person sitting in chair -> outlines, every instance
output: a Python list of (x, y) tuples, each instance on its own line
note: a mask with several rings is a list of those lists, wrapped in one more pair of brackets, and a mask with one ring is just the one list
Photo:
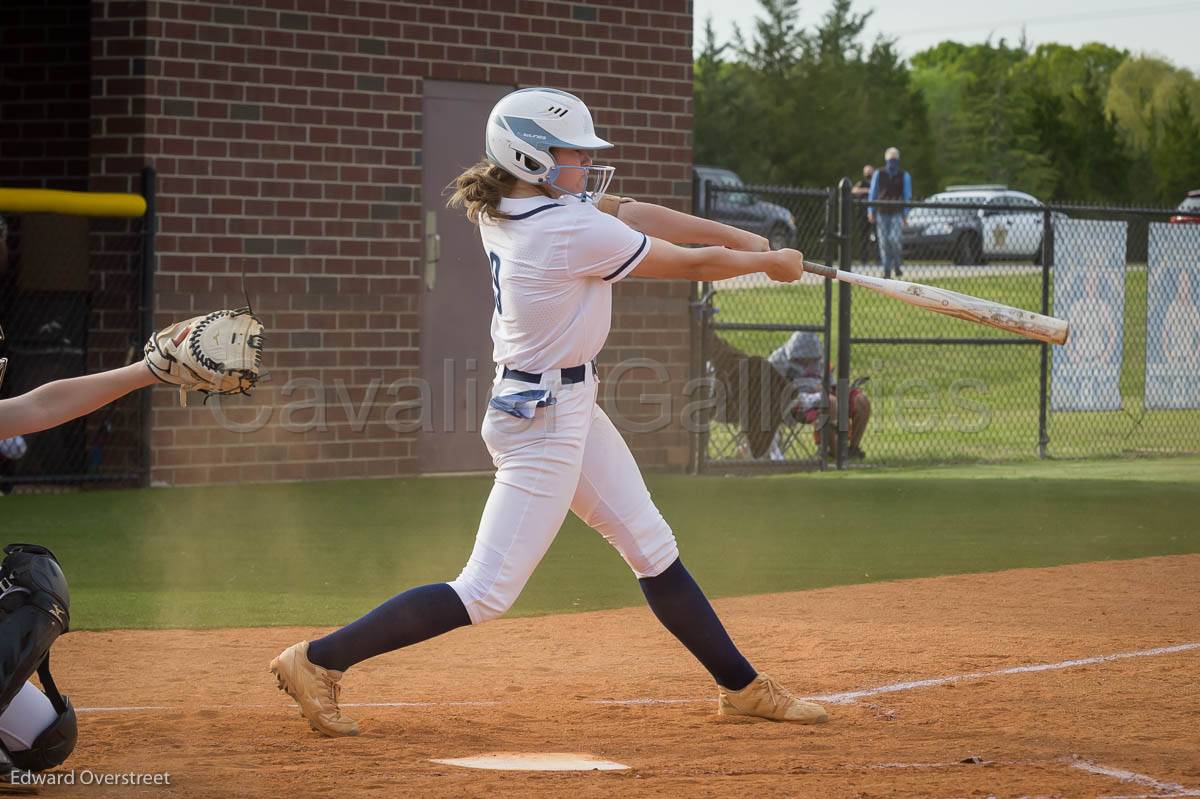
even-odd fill
[[(824, 371), (823, 348), (818, 334), (805, 331), (797, 331), (767, 358), (769, 362), (780, 376), (789, 382), (793, 400), (787, 414), (793, 421), (814, 425), (814, 441), (820, 447), (825, 419), (837, 419), (836, 383), (831, 383), (828, 413), (823, 410), (822, 378)], [(860, 386), (868, 379), (860, 378), (852, 382), (849, 394), (849, 431), (847, 456), (858, 461), (865, 457), (861, 442), (871, 414), (870, 400)], [(828, 439), (829, 457), (836, 457), (836, 436), (830, 435)], [(772, 457), (783, 458), (777, 443), (772, 448)]]
[(788, 381), (763, 357), (746, 353), (714, 333), (707, 339), (708, 366), (719, 387), (716, 394), (718, 401), (714, 419), (740, 428), (748, 455), (754, 459), (764, 458), (771, 451), (778, 427), (787, 421), (787, 413), (791, 403)]

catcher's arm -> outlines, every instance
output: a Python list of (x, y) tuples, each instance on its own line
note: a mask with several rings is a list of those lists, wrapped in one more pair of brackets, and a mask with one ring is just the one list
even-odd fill
[(764, 252), (769, 250), (769, 242), (762, 236), (711, 220), (695, 216), (651, 203), (640, 202), (627, 198), (606, 196), (596, 205), (600, 210), (618, 217), (630, 227), (649, 236), (676, 244), (693, 244), (719, 246), (751, 252)]
[(139, 363), (104, 372), (50, 382), (17, 397), (0, 400), (0, 440), (41, 431), (86, 415), (136, 390), (155, 383), (155, 378)]
[(192, 389), (206, 393), (247, 393), (259, 377), (262, 346), (262, 326), (253, 315), (245, 311), (222, 311), (168, 326), (148, 341), (145, 360), (124, 367), (94, 374), (54, 381), (14, 398), (0, 400), (0, 440), (45, 430), (88, 414), (134, 391), (160, 381), (179, 386), (181, 393)]

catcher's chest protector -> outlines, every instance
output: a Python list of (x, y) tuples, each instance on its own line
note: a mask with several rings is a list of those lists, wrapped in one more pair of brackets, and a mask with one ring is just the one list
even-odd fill
[(49, 672), (49, 651), (56, 639), (69, 628), (69, 592), (66, 579), (54, 555), (46, 548), (34, 545), (14, 544), (4, 548), (6, 556), (0, 566), (0, 715), (6, 710), (13, 698), (34, 672), (38, 672), (44, 690), (59, 715), (58, 720), (42, 734), (30, 749), (10, 754), (14, 764), (28, 770), (40, 770), (58, 765), (66, 759), (75, 744), (75, 713), (68, 700), (59, 693)]

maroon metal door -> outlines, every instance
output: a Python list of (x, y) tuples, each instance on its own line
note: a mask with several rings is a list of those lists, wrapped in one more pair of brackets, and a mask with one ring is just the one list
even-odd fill
[(462, 170), (482, 157), (485, 124), (492, 105), (514, 87), (472, 83), (425, 80), (423, 101), (422, 188), (426, 257), (420, 350), (422, 377), (428, 385), (431, 404), (426, 410), (430, 429), (422, 433), (419, 442), (420, 469), (426, 473), (487, 470), (492, 466), (479, 432), (493, 373), (490, 321), (494, 304), (489, 268), (477, 232), (460, 210), (447, 210), (445, 188)]

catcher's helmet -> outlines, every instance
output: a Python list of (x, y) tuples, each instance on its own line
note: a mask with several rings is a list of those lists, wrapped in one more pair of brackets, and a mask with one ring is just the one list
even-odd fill
[(70, 755), (76, 743), (77, 731), (75, 712), (68, 699), (60, 693), (50, 671), (50, 649), (60, 635), (69, 630), (70, 592), (64, 573), (54, 554), (48, 548), (29, 544), (14, 544), (4, 547), (5, 558), (0, 563), (0, 715), (4, 714), (35, 670), (57, 717), (24, 750), (7, 752), (12, 764), (21, 769), (39, 771), (59, 765)]
[(551, 186), (565, 193), (571, 193), (555, 183), (562, 169), (582, 169), (587, 171), (588, 179), (583, 191), (576, 193), (581, 200), (594, 202), (604, 195), (615, 171), (612, 166), (559, 166), (551, 152), (552, 147), (586, 150), (610, 148), (612, 144), (596, 135), (592, 118), (587, 106), (575, 95), (552, 88), (530, 88), (512, 92), (497, 102), (490, 114), (485, 135), (485, 150), (488, 160), (520, 179), (530, 183)]

